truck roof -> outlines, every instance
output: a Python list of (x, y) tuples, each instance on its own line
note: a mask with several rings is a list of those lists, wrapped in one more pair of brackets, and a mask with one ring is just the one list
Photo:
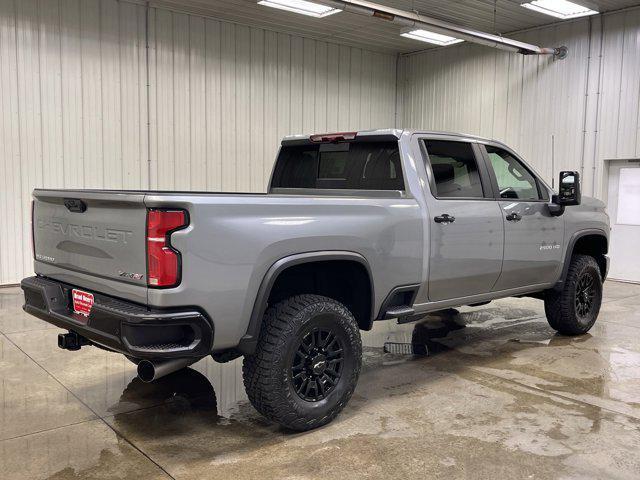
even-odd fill
[[(482, 141), (485, 141), (503, 143), (490, 138), (465, 133), (414, 129), (401, 129), (388, 128), (384, 129), (372, 129), (349, 132), (357, 134), (358, 137), (369, 136), (392, 136), (399, 139), (403, 133), (410, 134), (418, 133), (419, 134), (465, 138), (469, 139), (470, 138)], [(308, 141), (311, 136), (317, 134), (298, 134), (285, 136), (282, 140), (283, 143), (294, 143)], [(334, 133), (327, 133), (328, 137)]]

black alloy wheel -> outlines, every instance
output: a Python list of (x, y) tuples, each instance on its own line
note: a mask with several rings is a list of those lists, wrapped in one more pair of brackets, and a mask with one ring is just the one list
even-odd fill
[(293, 387), (298, 396), (304, 400), (311, 402), (316, 402), (325, 398), (335, 387), (340, 379), (344, 357), (344, 349), (341, 341), (332, 331), (322, 328), (314, 328), (303, 337), (294, 355), (290, 374)]
[(593, 272), (587, 271), (582, 274), (579, 279), (576, 287), (575, 300), (575, 307), (577, 315), (582, 318), (587, 317), (591, 312), (593, 308), (595, 295), (595, 284), (596, 280), (594, 279)]
[(313, 294), (303, 294), (290, 297), (270, 306), (265, 314), (256, 350), (252, 355), (245, 355), (243, 363), (243, 378), (248, 397), (254, 407), (268, 418), (291, 430), (306, 431), (327, 424), (342, 411), (354, 392), (360, 372), (362, 348), (358, 323), (347, 307), (335, 299)]
[(544, 303), (546, 316), (550, 326), (561, 334), (566, 335), (579, 335), (587, 333), (596, 321), (601, 306), (603, 291), (601, 267), (593, 256), (579, 254), (574, 254), (571, 259), (567, 273), (561, 288), (551, 288), (545, 292)]

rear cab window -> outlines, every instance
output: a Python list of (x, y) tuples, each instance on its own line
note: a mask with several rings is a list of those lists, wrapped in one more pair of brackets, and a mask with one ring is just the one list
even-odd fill
[(283, 145), (278, 156), (270, 188), (293, 189), (318, 189), (404, 191), (405, 187), (399, 149), (397, 141), (376, 141), (369, 140), (337, 143), (323, 143), (299, 145)]

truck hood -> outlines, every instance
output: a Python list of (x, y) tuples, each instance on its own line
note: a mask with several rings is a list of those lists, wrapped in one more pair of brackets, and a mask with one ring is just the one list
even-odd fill
[(582, 196), (582, 205), (584, 205), (590, 208), (598, 209), (599, 210), (603, 210), (606, 208), (606, 204), (602, 201), (594, 197)]

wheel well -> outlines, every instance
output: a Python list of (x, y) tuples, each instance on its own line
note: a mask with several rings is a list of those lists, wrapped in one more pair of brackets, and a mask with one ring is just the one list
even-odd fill
[(606, 261), (604, 257), (608, 251), (608, 243), (605, 236), (596, 234), (589, 234), (581, 237), (575, 242), (572, 254), (582, 254), (594, 257), (598, 264), (601, 272), (602, 278), (604, 278), (606, 274)]
[(364, 266), (357, 261), (341, 260), (329, 260), (310, 262), (291, 266), (280, 273), (272, 286), (267, 303), (271, 305), (294, 295), (303, 294), (316, 294), (325, 296), (343, 303), (353, 314), (360, 328), (364, 330), (370, 330), (372, 322), (372, 285), (368, 272)]

